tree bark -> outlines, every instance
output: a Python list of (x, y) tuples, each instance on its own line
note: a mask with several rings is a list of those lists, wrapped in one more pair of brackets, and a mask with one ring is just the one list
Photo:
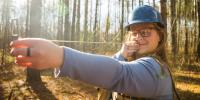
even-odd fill
[[(72, 20), (71, 33), (71, 40), (74, 41), (75, 41), (76, 33), (75, 32), (75, 28), (76, 14), (76, 0), (73, 0), (73, 11)], [(72, 47), (76, 46), (72, 43), (71, 46)]]
[(110, 0), (108, 0), (108, 11), (106, 19), (106, 28), (104, 38), (105, 36), (105, 41), (108, 41), (108, 36), (109, 38), (108, 34), (110, 27), (110, 9), (109, 11), (110, 7)]
[(198, 40), (197, 53), (197, 57), (199, 61), (200, 59), (200, 1), (198, 1), (198, 32), (199, 30), (198, 34), (199, 32), (198, 36)]
[(29, 17), (30, 13), (30, 3), (29, 5), (30, 1), (28, 0), (27, 1), (27, 8), (26, 21), (26, 30), (25, 37), (29, 36), (28, 35), (29, 27), (29, 21), (30, 15)]
[[(64, 24), (65, 22), (64, 28), (65, 26), (64, 31), (64, 40), (70, 40), (70, 36), (71, 38), (70, 34), (70, 30), (69, 26), (70, 28), (69, 15), (69, 0), (64, 0), (66, 6), (65, 10), (66, 9), (65, 20)], [(65, 43), (65, 46), (67, 46), (67, 43)]]
[[(83, 37), (84, 41), (87, 41), (88, 33), (88, 0), (85, 0), (85, 4), (84, 15), (84, 30)], [(85, 43), (84, 45), (83, 43), (83, 51), (85, 51), (86, 47)]]
[(155, 0), (153, 0), (153, 7), (157, 6), (155, 4)]
[(171, 0), (171, 37), (172, 39), (171, 44), (172, 48), (173, 60), (175, 63), (176, 65), (176, 61), (177, 47), (177, 27), (176, 29), (177, 25), (176, 22), (177, 24), (176, 17), (176, 1), (175, 0)]
[(131, 2), (132, 10), (133, 8), (134, 0), (132, 0)]
[[(93, 30), (93, 42), (99, 41), (97, 39), (97, 21), (98, 17), (97, 19), (98, 11), (98, 6), (99, 0), (96, 0), (95, 9), (95, 18)], [(92, 48), (94, 49), (92, 50), (95, 50), (95, 45), (94, 43)], [(94, 52), (95, 51), (93, 51), (93, 52)]]
[(80, 40), (80, 6), (81, 8), (80, 0), (78, 0), (77, 12), (77, 16), (76, 29), (76, 36), (77, 34), (76, 39), (77, 41)]
[(121, 7), (122, 12), (120, 25), (121, 35), (120, 41), (122, 42), (124, 38), (124, 24), (123, 26), (124, 20), (124, 0), (121, 1), (122, 5), (122, 9)]
[(143, 5), (143, 0), (139, 0), (139, 4), (140, 6)]
[(188, 24), (187, 11), (187, 0), (185, 0), (184, 8), (185, 14), (185, 45), (184, 49), (185, 53), (184, 51), (185, 55), (184, 53), (185, 57), (185, 61), (188, 62), (188, 59), (189, 55), (188, 57), (189, 52), (188, 48), (189, 50), (188, 46), (189, 42), (188, 35)]
[[(40, 37), (41, 29), (41, 11), (42, 1), (40, 0), (32, 0), (31, 3), (30, 18), (30, 31), (27, 33), (28, 37)], [(37, 82), (41, 82), (40, 71), (35, 69), (27, 68), (27, 78), (26, 80), (30, 83)]]
[(182, 4), (181, 6), (181, 0), (178, 0), (178, 4), (177, 17), (178, 21), (177, 19), (178, 23), (177, 28), (178, 28), (177, 39), (177, 52), (179, 52), (179, 50), (181, 43), (181, 41), (182, 37), (181, 39), (182, 35), (182, 34), (181, 30), (182, 32), (181, 28), (181, 20), (182, 12), (181, 8)]
[[(59, 6), (59, 10), (58, 14), (59, 16), (58, 17), (58, 23), (57, 30), (58, 28), (57, 35), (57, 40), (63, 40), (63, 19), (64, 21), (62, 13), (63, 14), (64, 12), (64, 7), (62, 4), (60, 8)], [(60, 4), (64, 3), (63, 2), (63, 0), (59, 0)], [(59, 43), (59, 45), (63, 45), (63, 43)], [(61, 12), (61, 15), (59, 15), (60, 14)]]
[(161, 10), (161, 15), (165, 25), (166, 25), (166, 29), (165, 27), (166, 30), (165, 30), (167, 33), (167, 10), (166, 6), (167, 0), (160, 0)]

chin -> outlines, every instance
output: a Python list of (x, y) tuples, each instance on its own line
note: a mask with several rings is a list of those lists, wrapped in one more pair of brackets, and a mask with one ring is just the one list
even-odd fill
[(137, 53), (140, 55), (145, 55), (151, 53), (147, 50), (146, 50), (142, 49), (144, 50), (139, 50)]
[(141, 55), (145, 54), (147, 52), (143, 50), (139, 50), (137, 53)]

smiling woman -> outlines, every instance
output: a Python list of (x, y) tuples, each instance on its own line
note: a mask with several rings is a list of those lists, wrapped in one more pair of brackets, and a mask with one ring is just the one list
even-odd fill
[[(200, 50), (196, 50), (198, 42), (198, 16), (195, 14), (198, 0), (190, 0), (190, 3), (186, 0), (171, 0), (175, 2), (161, 0), (1, 0), (0, 19), (0, 46), (5, 49), (0, 50), (0, 54), (6, 55), (7, 54), (4, 40), (8, 39), (8, 36), (15, 34), (22, 37), (31, 36), (50, 39), (51, 40), (30, 38), (22, 38), (13, 42), (12, 49), (12, 53), (16, 58), (16, 63), (23, 66), (26, 66), (37, 69), (55, 68), (55, 74), (57, 77), (64, 76), (90, 83), (113, 92), (118, 92), (118, 97), (142, 98), (153, 99), (167, 98), (171, 99), (174, 91), (172, 79), (168, 68), (171, 64), (175, 67), (182, 69), (182, 65), (191, 65), (192, 62), (195, 62), (196, 56), (196, 52)], [(170, 64), (166, 63), (168, 62), (165, 49), (167, 33), (166, 32), (166, 27), (158, 11), (162, 7), (174, 9), (172, 13), (166, 13), (162, 11), (168, 20), (168, 35), (169, 39), (168, 43), (167, 54)], [(71, 48), (75, 48), (84, 51), (111, 55), (117, 52), (113, 57), (113, 58), (100, 55), (84, 53)], [(10, 58), (2, 56), (1, 63), (10, 62)], [(59, 45), (71, 46), (69, 47), (63, 47), (53, 43), (52, 42), (65, 42)], [(178, 85), (180, 91), (186, 91), (184, 88), (180, 89), (183, 84), (181, 82), (181, 86)], [(157, 9), (147, 6), (141, 6), (144, 4), (152, 5)], [(16, 46), (21, 44), (28, 45), (24, 47)], [(29, 75), (40, 77), (39, 75), (29, 74), (27, 76)], [(129, 12), (132, 16), (128, 19)], [(124, 36), (127, 35), (125, 42), (124, 40)], [(196, 67), (189, 67), (192, 69), (196, 69)], [(141, 5), (139, 8), (135, 5)], [(133, 13), (131, 9), (135, 9)], [(2, 77), (10, 77), (5, 75)], [(177, 78), (181, 79), (184, 77), (179, 77)], [(169, 9), (164, 9), (168, 12)], [(152, 4), (153, 1), (157, 3)], [(173, 30), (172, 34), (169, 33)]]
[[(16, 57), (16, 64), (23, 66), (28, 66), (29, 68), (40, 69), (55, 68), (55, 76), (68, 77), (98, 86), (109, 90), (115, 92), (115, 91), (119, 93), (119, 97), (132, 99), (137, 98), (157, 100), (173, 100), (173, 93), (176, 92), (171, 74), (168, 68), (169, 66), (166, 56), (165, 48), (166, 38), (165, 25), (164, 25), (160, 14), (157, 10), (150, 6), (145, 5), (137, 7), (132, 13), (132, 17), (128, 21), (128, 23), (125, 28), (129, 31), (130, 35), (129, 40), (124, 43), (120, 51), (111, 58), (106, 56), (94, 54), (90, 54), (78, 51), (68, 47), (59, 46), (55, 44), (48, 40), (36, 38), (26, 38), (17, 40), (12, 42), (11, 45), (12, 50), (11, 54)], [(25, 49), (18, 47), (22, 45), (30, 49)], [(129, 60), (128, 58), (134, 56), (135, 59)], [(31, 56), (27, 56), (27, 52), (30, 52)], [(22, 55), (23, 57), (18, 58), (18, 55)], [(115, 97), (110, 96), (110, 99)]]

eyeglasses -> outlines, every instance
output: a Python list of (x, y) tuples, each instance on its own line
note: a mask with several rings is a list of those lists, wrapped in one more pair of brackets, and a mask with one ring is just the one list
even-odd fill
[(156, 28), (150, 27), (147, 28), (145, 28), (138, 30), (131, 29), (130, 31), (132, 36), (137, 36), (138, 34), (143, 37), (147, 37), (151, 36), (152, 30)]

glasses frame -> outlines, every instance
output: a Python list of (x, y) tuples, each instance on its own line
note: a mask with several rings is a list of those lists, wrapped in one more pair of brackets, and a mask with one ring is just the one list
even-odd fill
[(152, 27), (148, 27), (144, 28), (138, 30), (134, 30), (132, 27), (129, 31), (131, 34), (131, 36), (137, 36), (138, 34), (142, 37), (144, 38), (145, 37), (150, 37), (152, 33), (152, 30), (156, 30), (156, 28)]

